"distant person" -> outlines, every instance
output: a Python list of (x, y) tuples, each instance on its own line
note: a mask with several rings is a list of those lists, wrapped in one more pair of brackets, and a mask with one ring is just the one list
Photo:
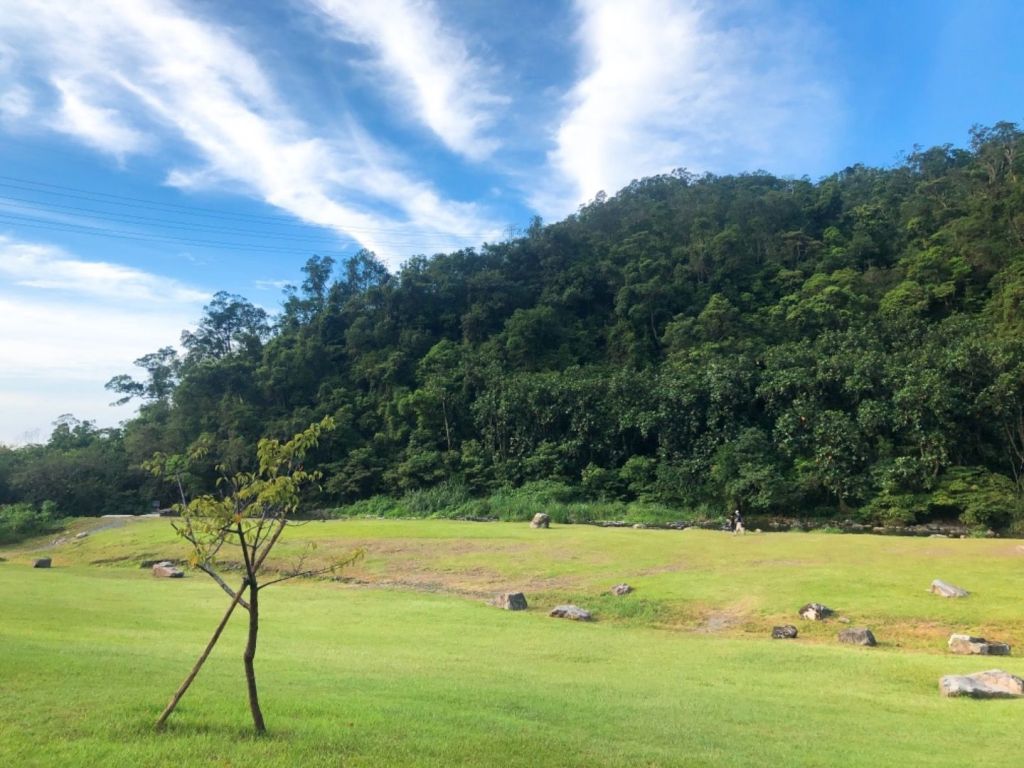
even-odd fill
[(745, 530), (743, 517), (739, 509), (737, 507), (730, 517), (730, 528), (734, 534), (744, 534)]

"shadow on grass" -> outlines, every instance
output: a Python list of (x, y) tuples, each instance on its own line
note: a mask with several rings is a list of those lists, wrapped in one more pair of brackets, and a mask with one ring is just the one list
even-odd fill
[(234, 722), (195, 719), (200, 714), (178, 713), (170, 718), (163, 729), (157, 731), (155, 724), (158, 712), (144, 717), (133, 717), (113, 726), (111, 730), (112, 735), (121, 739), (131, 739), (148, 738), (155, 740), (171, 738), (197, 738), (214, 737), (235, 742), (286, 742), (292, 740), (296, 734), (289, 728), (274, 728), (272, 722), (268, 727), (268, 731), (262, 734), (256, 734), (250, 722), (240, 719)]

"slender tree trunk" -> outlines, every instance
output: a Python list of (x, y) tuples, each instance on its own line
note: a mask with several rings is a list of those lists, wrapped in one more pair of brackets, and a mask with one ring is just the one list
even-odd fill
[(452, 450), (450, 430), (446, 409), (444, 397), (442, 395), (441, 401), (447, 448), (449, 452)]
[(164, 728), (167, 720), (197, 675), (219, 639), (241, 597), (243, 590), (239, 589), (206, 646), (189, 673), (175, 692), (169, 702), (156, 722), (155, 727), (159, 730)]
[(254, 665), (257, 644), (259, 616), (258, 595), (258, 589), (256, 583), (250, 582), (249, 587), (249, 625), (247, 645), (243, 656), (250, 708), (255, 730), (259, 734), (265, 733), (266, 729), (261, 709), (259, 704)]

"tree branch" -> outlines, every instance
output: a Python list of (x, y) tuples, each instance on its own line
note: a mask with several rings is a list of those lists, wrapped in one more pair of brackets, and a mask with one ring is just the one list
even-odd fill
[(346, 566), (350, 565), (364, 556), (364, 550), (360, 549), (354, 552), (347, 558), (324, 567), (300, 572), (295, 572), (283, 575), (277, 578), (264, 582), (259, 585), (258, 590), (271, 585), (296, 578), (310, 577), (324, 574)]
[(248, 602), (239, 596), (241, 594), (241, 590), (237, 593), (208, 565), (204, 563), (198, 563), (197, 567), (212, 578), (233, 600), (237, 600), (238, 604), (247, 610), (251, 609)]

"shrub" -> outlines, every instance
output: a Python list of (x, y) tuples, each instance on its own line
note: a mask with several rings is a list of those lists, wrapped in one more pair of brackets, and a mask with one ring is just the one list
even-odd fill
[(18, 542), (28, 537), (46, 534), (51, 532), (57, 528), (59, 522), (56, 505), (51, 501), (45, 501), (39, 508), (27, 503), (20, 503), (9, 505), (0, 505), (0, 544), (9, 544)]

